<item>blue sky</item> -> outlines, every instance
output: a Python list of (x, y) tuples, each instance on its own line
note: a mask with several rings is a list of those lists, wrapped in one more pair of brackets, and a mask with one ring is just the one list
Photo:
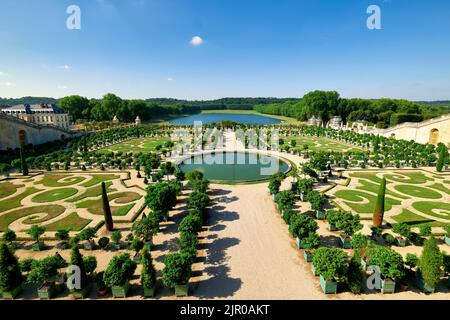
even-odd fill
[[(71, 94), (78, 94), (89, 97), (100, 97), (110, 91), (126, 98), (168, 97), (194, 99), (252, 96), (300, 97), (309, 91), (317, 89), (339, 91), (343, 97), (363, 97), (367, 98), (390, 97), (424, 100), (450, 99), (450, 1), (446, 0), (146, 0), (0, 0), (0, 97), (18, 97), (27, 95), (60, 97)], [(366, 27), (367, 7), (372, 4), (380, 5), (382, 15), (382, 30), (370, 30)], [(67, 7), (76, 3), (81, 9), (81, 30), (66, 29)], [(200, 36), (204, 42), (197, 46), (189, 43), (194, 36)]]

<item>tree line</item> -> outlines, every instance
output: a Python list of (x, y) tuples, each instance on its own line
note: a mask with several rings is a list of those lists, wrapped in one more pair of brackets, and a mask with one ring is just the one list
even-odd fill
[(345, 122), (353, 122), (359, 120), (364, 120), (380, 128), (384, 128), (406, 122), (418, 122), (450, 112), (450, 105), (446, 105), (441, 102), (436, 104), (430, 103), (424, 104), (401, 99), (391, 99), (385, 98), (379, 99), (341, 98), (338, 92), (334, 91), (314, 91), (307, 94), (301, 99), (290, 100), (282, 103), (259, 105), (255, 108), (258, 112), (283, 116), (292, 117), (302, 121), (306, 121), (313, 116), (320, 116), (326, 123), (332, 116), (341, 116)]

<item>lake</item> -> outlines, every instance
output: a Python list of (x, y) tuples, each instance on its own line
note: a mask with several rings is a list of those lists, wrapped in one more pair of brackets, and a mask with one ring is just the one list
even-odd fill
[(270, 125), (277, 124), (281, 123), (281, 120), (269, 117), (253, 114), (197, 114), (189, 116), (173, 119), (169, 121), (171, 124), (180, 125), (193, 125), (195, 121), (200, 121), (204, 124), (219, 123), (226, 120), (231, 121), (242, 124), (257, 125)]

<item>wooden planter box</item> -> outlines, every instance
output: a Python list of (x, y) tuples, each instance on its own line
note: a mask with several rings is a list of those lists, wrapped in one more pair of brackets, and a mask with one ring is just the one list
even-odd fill
[(383, 279), (381, 285), (381, 293), (385, 294), (394, 293), (395, 293), (396, 282), (390, 279)]
[(305, 251), (304, 253), (304, 257), (305, 261), (309, 263), (312, 262), (313, 257), (313, 253), (308, 251)]
[(153, 287), (149, 288), (143, 287), (144, 295), (144, 297), (148, 298), (152, 298), (156, 295), (155, 294), (156, 289), (154, 285)]
[(51, 299), (55, 294), (56, 293), (56, 289), (55, 284), (52, 283), (45, 286), (44, 285), (38, 288), (37, 292), (38, 294), (38, 298), (41, 299)]
[(361, 257), (361, 261), (360, 262), (362, 266), (363, 270), (367, 270), (367, 261), (362, 258)]
[(95, 243), (91, 241), (90, 241), (83, 243), (83, 248), (86, 250), (94, 250), (95, 246)]
[(324, 220), (326, 217), (326, 212), (322, 210), (316, 210), (315, 214), (317, 219), (320, 220)]
[(444, 238), (444, 242), (448, 245), (450, 245), (450, 237), (446, 236)]
[(89, 284), (84, 288), (79, 290), (75, 290), (71, 291), (71, 293), (75, 299), (83, 299), (89, 295), (92, 289), (92, 285), (90, 284)]
[(43, 242), (37, 242), (39, 243), (34, 243), (31, 248), (32, 248), (33, 251), (41, 251), (45, 249), (45, 246)]
[(435, 287), (429, 286), (431, 285), (426, 284), (422, 277), (418, 276), (416, 276), (415, 283), (418, 288), (424, 293), (434, 293), (435, 291)]
[(322, 289), (325, 294), (336, 294), (337, 292), (337, 282), (325, 280), (321, 275), (320, 278), (320, 285)]
[(304, 245), (302, 241), (297, 237), (296, 240), (296, 244), (299, 249), (304, 249)]
[(112, 286), (111, 291), (112, 289), (112, 294), (114, 298), (126, 298), (129, 290), (130, 288), (130, 284), (128, 283), (123, 286)]
[(407, 240), (405, 238), (401, 237), (396, 237), (395, 240), (396, 245), (400, 247), (405, 247), (406, 245)]
[(297, 183), (291, 182), (291, 191), (295, 193), (297, 192), (298, 188), (298, 187)]
[(345, 249), (350, 249), (351, 247), (350, 237), (346, 237), (341, 235), (339, 238), (339, 242), (341, 246)]
[(2, 296), (4, 300), (5, 299), (11, 300), (16, 298), (22, 291), (22, 286), (18, 286), (18, 287), (12, 290), (13, 291), (8, 291), (2, 292)]
[(329, 224), (328, 222), (328, 227), (327, 227), (329, 231), (336, 231), (337, 229), (336, 230), (336, 225), (334, 224)]
[(184, 296), (188, 296), (189, 294), (189, 282), (188, 284), (180, 285), (176, 285), (174, 289), (175, 289), (175, 296), (180, 297)]
[(311, 270), (314, 276), (318, 276), (319, 274), (317, 272), (315, 267), (313, 263), (312, 262), (311, 269)]
[(307, 198), (306, 194), (302, 193), (300, 193), (300, 198), (302, 202), (305, 202), (306, 200), (306, 196)]

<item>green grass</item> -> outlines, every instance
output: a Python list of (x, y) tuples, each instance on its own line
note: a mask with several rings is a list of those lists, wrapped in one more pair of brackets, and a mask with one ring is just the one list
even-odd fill
[[(361, 180), (357, 181), (362, 185), (357, 187), (358, 190), (368, 191), (373, 193), (378, 194), (380, 185), (378, 184), (373, 183), (366, 180), (361, 179)], [(405, 199), (409, 199), (409, 197), (400, 194), (392, 191), (386, 188), (386, 194), (392, 196), (396, 198)]]
[[(358, 213), (373, 213), (375, 207), (376, 199), (377, 197), (362, 191), (352, 190), (338, 190), (335, 194), (336, 198), (341, 198), (348, 206)], [(392, 208), (393, 205), (398, 205), (402, 203), (398, 200), (388, 197), (386, 197), (385, 210), (388, 211)], [(364, 202), (366, 198), (370, 203), (353, 203), (356, 202)], [(349, 202), (353, 200), (355, 202)]]
[[(74, 185), (79, 183), (86, 179), (83, 177), (78, 176), (74, 176), (70, 174), (45, 174), (43, 180), (39, 183), (42, 184), (48, 187), (62, 187)], [(65, 178), (70, 178), (63, 182), (59, 180), (61, 180)]]
[[(67, 200), (68, 202), (72, 202), (72, 203), (76, 202), (92, 197), (97, 197), (101, 195), (101, 185), (98, 185), (87, 189), (86, 192), (76, 197)], [(111, 192), (116, 191), (116, 189), (112, 188), (111, 189), (112, 183), (111, 181), (106, 181), (105, 184), (107, 192)]]
[(397, 185), (393, 188), (400, 192), (416, 198), (435, 199), (439, 199), (443, 196), (439, 193), (430, 189), (413, 185)]
[(3, 198), (4, 198), (13, 194), (17, 191), (17, 189), (24, 186), (25, 185), (16, 185), (8, 181), (0, 183), (0, 199)]
[[(439, 218), (445, 219), (450, 221), (450, 203), (442, 202), (441, 202), (419, 201), (421, 202), (415, 202), (412, 204), (413, 208), (423, 213), (434, 217)], [(442, 212), (442, 214), (438, 214), (433, 212), (433, 210), (440, 211)]]
[(18, 219), (32, 215), (41, 213), (45, 213), (47, 215), (44, 217), (38, 217), (40, 216), (32, 217), (32, 216), (28, 218), (23, 221), (24, 224), (32, 224), (41, 223), (47, 221), (56, 217), (63, 213), (66, 209), (62, 206), (56, 205), (43, 205), (45, 206), (28, 207), (15, 210), (1, 216), (0, 217), (0, 231), (6, 230), (10, 224)]
[(92, 220), (83, 218), (79, 216), (76, 212), (73, 212), (66, 217), (59, 220), (50, 224), (45, 226), (45, 228), (49, 231), (57, 231), (60, 229), (66, 229), (72, 231), (80, 231), (84, 229)]
[(443, 223), (425, 218), (410, 211), (406, 209), (403, 209), (402, 213), (399, 214), (391, 217), (397, 222), (402, 224), (402, 222), (406, 223), (412, 227), (419, 227), (422, 225), (428, 225), (432, 227), (441, 227), (446, 224), (444, 223)]
[(394, 172), (394, 174), (385, 174), (386, 179), (393, 181), (404, 183), (413, 184), (422, 184), (428, 181), (433, 181), (433, 179), (426, 176), (421, 172), (415, 171), (413, 172)]
[[(108, 195), (109, 201), (116, 200), (116, 203), (121, 204), (127, 204), (123, 206), (111, 206), (112, 215), (117, 216), (123, 216), (127, 214), (135, 204), (134, 202), (143, 197), (135, 192), (120, 192), (114, 194)], [(101, 200), (87, 200), (76, 204), (77, 208), (86, 208), (90, 213), (98, 215), (103, 215), (103, 206)]]
[(64, 199), (68, 198), (74, 195), (78, 192), (78, 190), (73, 188), (63, 188), (59, 189), (55, 189), (44, 192), (32, 198), (32, 201), (38, 203), (42, 203), (58, 201)]
[(435, 183), (437, 184), (434, 184), (427, 187), (432, 188), (448, 194), (450, 194), (450, 189), (447, 188), (447, 187), (440, 183)]
[(91, 176), (93, 177), (88, 181), (82, 184), (81, 186), (88, 188), (96, 185), (102, 182), (118, 179), (120, 178), (120, 176), (112, 174), (96, 174)]
[(299, 149), (302, 150), (305, 145), (308, 146), (308, 150), (317, 151), (335, 151), (339, 152), (346, 151), (360, 151), (363, 149), (352, 145), (348, 144), (331, 139), (323, 137), (315, 137), (303, 136), (299, 137), (293, 136), (295, 137), (288, 137), (284, 138), (286, 144), (290, 144), (292, 140), (296, 140), (296, 145), (295, 149)]
[(0, 202), (0, 213), (6, 211), (16, 208), (21, 206), (21, 200), (22, 200), (26, 197), (37, 192), (42, 191), (42, 190), (31, 187), (32, 188), (28, 188), (23, 192), (14, 197), (1, 201)]
[(151, 137), (145, 137), (147, 138), (142, 138), (130, 140), (111, 146), (106, 149), (99, 151), (103, 153), (112, 151), (116, 152), (120, 151), (126, 153), (131, 152), (135, 153), (142, 152), (151, 152), (155, 151), (156, 146), (159, 145), (163, 146), (165, 142), (170, 141), (170, 137), (157, 137), (159, 138)]

